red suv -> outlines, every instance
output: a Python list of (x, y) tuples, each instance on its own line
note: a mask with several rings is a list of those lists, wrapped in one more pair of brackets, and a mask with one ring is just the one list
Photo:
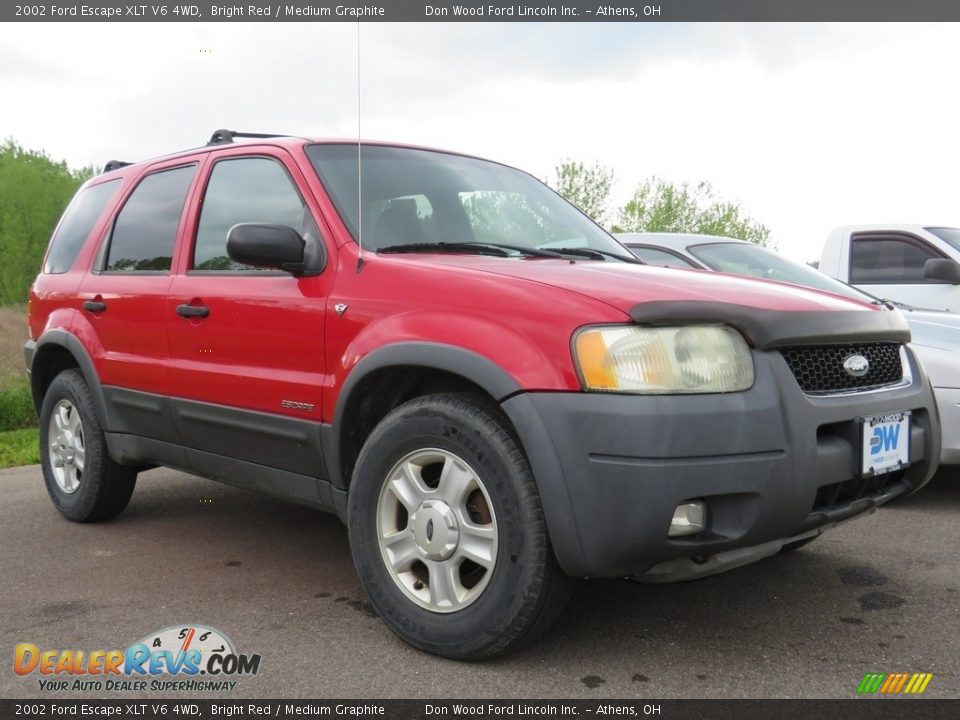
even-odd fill
[(140, 471), (160, 464), (335, 512), (347, 524), (356, 567), (373, 604), (393, 631), (418, 648), (461, 660), (487, 657), (533, 637), (558, 615), (573, 577), (628, 576), (644, 581), (677, 581), (709, 575), (810, 541), (827, 528), (922, 486), (933, 473), (940, 450), (938, 419), (928, 381), (908, 346), (908, 325), (894, 309), (768, 282), (644, 266), (614, 239), (536, 179), (510, 167), (464, 155), (394, 145), (333, 142), (218, 131), (205, 147), (138, 164), (112, 163), (79, 191), (54, 233), (43, 267), (31, 291), (26, 359), (40, 416), (43, 477), (56, 509), (74, 521), (105, 520), (125, 509)]

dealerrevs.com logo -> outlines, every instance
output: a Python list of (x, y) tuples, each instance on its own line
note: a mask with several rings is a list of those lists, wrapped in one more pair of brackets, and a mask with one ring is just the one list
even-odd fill
[(14, 672), (22, 677), (37, 676), (40, 691), (98, 691), (116, 692), (139, 691), (231, 691), (237, 686), (239, 677), (254, 676), (259, 672), (261, 660), (260, 654), (238, 654), (230, 640), (222, 633), (212, 628), (197, 624), (169, 627), (152, 634), (122, 650), (73, 650), (43, 649), (32, 643), (19, 643), (14, 650)]

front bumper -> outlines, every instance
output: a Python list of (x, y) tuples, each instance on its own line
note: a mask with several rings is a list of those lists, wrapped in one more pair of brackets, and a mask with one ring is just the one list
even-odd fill
[[(520, 436), (536, 477), (555, 553), (563, 569), (574, 576), (637, 576), (660, 564), (683, 558), (706, 558), (742, 548), (773, 547), (780, 540), (795, 539), (867, 511), (923, 485), (935, 471), (940, 455), (940, 427), (929, 382), (912, 353), (908, 353), (914, 382), (903, 388), (833, 397), (804, 396), (779, 352), (754, 351), (756, 381), (751, 389), (741, 393), (676, 396), (640, 396), (587, 393), (525, 393), (510, 398), (502, 404)], [(859, 417), (902, 410), (912, 410), (911, 467), (866, 481), (859, 479)], [(677, 504), (694, 498), (708, 501), (708, 525), (704, 532), (688, 537), (668, 538), (667, 532)]]

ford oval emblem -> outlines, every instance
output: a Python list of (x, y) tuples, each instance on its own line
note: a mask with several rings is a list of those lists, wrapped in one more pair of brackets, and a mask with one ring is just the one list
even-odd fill
[(859, 378), (865, 376), (869, 370), (869, 361), (863, 355), (855, 354), (847, 357), (843, 363), (843, 367), (846, 373), (852, 377)]
[(427, 521), (426, 530), (426, 537), (428, 542), (432, 542), (433, 537), (434, 533), (434, 524), (432, 519)]

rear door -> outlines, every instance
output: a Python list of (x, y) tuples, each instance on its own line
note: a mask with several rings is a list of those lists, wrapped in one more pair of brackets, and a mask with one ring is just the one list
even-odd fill
[(106, 232), (91, 271), (84, 276), (79, 291), (84, 321), (77, 323), (75, 330), (90, 352), (105, 392), (112, 430), (173, 442), (178, 439), (164, 399), (168, 391), (167, 365), (169, 352), (165, 309), (177, 239), (188, 197), (197, 175), (198, 162), (151, 168), (136, 184), (122, 202)]
[[(282, 272), (261, 270), (231, 261), (226, 252), (226, 234), (235, 223), (254, 222), (289, 225), (312, 241), (323, 243), (321, 217), (294, 161), (282, 148), (243, 146), (219, 154), (204, 167), (200, 199), (188, 223), (191, 229), (170, 288), (165, 314), (171, 345), (170, 383), (175, 418), (187, 446), (203, 452), (194, 456), (195, 464), (223, 456), (306, 475), (323, 475), (319, 429), (324, 378), (324, 315), (333, 270), (329, 261), (332, 244), (323, 251), (329, 256), (323, 274), (301, 279)], [(199, 468), (213, 474), (214, 467)]]

